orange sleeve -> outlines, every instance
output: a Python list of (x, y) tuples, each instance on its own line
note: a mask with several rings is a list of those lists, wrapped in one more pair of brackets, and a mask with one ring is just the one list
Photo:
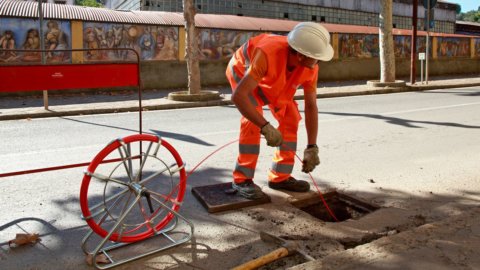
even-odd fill
[(267, 72), (267, 60), (265, 55), (263, 51), (262, 51), (258, 49), (253, 52), (253, 59), (250, 64), (250, 66), (247, 71), (247, 75), (248, 73), (255, 81), (260, 82)]
[(315, 67), (315, 71), (311, 79), (307, 81), (305, 81), (302, 85), (304, 89), (304, 91), (317, 91), (318, 77), (318, 64), (316, 69)]

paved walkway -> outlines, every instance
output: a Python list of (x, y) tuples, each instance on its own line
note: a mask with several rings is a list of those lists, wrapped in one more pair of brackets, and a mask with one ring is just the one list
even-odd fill
[[(1, 97), (0, 102), (0, 120), (6, 120), (77, 115), (137, 111), (139, 105), (137, 92), (118, 91), (95, 94), (70, 94), (50, 96), (48, 110), (44, 110), (43, 98), (30, 96), (22, 97)], [(378, 87), (368, 86), (365, 81), (350, 81), (321, 83), (316, 91), (319, 98), (335, 97), (372, 94), (379, 94), (410, 91), (419, 91), (431, 89), (453, 88), (457, 87), (480, 86), (480, 75), (463, 77), (443, 77), (431, 78), (428, 85), (419, 83), (402, 87)], [(209, 106), (230, 105), (230, 90), (227, 88), (207, 89), (221, 92), (221, 99), (213, 101), (183, 102), (166, 99), (169, 91), (165, 90), (152, 90), (144, 91), (142, 99), (143, 110), (157, 110)], [(301, 90), (296, 93), (296, 99), (303, 99)]]

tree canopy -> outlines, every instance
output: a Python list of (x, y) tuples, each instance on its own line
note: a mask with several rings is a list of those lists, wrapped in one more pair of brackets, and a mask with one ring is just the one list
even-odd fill
[(103, 5), (95, 0), (75, 0), (75, 4), (78, 5), (82, 6), (95, 7), (103, 7)]
[(457, 20), (464, 21), (475, 22), (479, 22), (480, 24), (480, 10), (475, 11), (473, 10), (463, 13), (463, 12), (457, 15)]

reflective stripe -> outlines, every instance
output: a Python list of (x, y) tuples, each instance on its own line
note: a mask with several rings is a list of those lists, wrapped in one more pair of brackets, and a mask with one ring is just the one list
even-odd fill
[[(245, 60), (245, 74), (248, 69), (250, 64), (250, 60), (248, 55), (248, 51), (247, 51), (249, 44), (249, 42), (247, 42), (243, 44), (243, 48), (242, 52)], [(231, 70), (231, 74), (232, 74), (235, 81), (238, 84), (242, 78), (241, 79), (235, 71), (233, 62), (233, 58), (232, 58), (229, 63), (229, 66)], [(251, 94), (248, 95), (249, 99), (253, 106), (257, 107), (259, 105), (255, 97)], [(262, 100), (263, 102), (264, 97), (263, 95)]]
[(272, 170), (278, 173), (290, 174), (293, 170), (293, 164), (281, 164), (273, 162), (272, 165)]
[(235, 72), (234, 67), (232, 60), (230, 60), (229, 65), (229, 66), (231, 70), (231, 74), (232, 74), (234, 79), (237, 84), (239, 83), (240, 79), (237, 73)]
[(297, 142), (283, 142), (283, 143), (279, 148), (280, 151), (296, 151), (297, 149)]
[(255, 169), (250, 168), (242, 166), (237, 163), (235, 167), (235, 171), (242, 173), (247, 178), (248, 178), (252, 179), (254, 176)]
[(246, 64), (245, 73), (247, 69), (248, 69), (250, 64), (250, 60), (248, 54), (248, 50), (249, 42), (247, 42), (242, 46), (244, 46), (243, 49), (243, 53), (245, 60), (245, 66)]
[(258, 155), (260, 151), (260, 145), (258, 144), (239, 144), (239, 150), (240, 154), (256, 154)]
[(269, 100), (267, 98), (263, 92), (263, 91), (259, 86), (257, 89), (257, 93), (259, 97), (262, 101), (265, 104), (263, 105), (267, 105), (270, 104)]

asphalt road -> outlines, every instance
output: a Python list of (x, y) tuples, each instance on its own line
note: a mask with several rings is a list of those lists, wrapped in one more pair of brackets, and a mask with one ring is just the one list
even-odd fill
[[(478, 204), (480, 183), (480, 87), (471, 88), (323, 99), (318, 100), (320, 110), (318, 142), (322, 164), (312, 175), (322, 189), (336, 188), (380, 205), (416, 210), (430, 220), (437, 220)], [(0, 178), (2, 209), (0, 217), (0, 265), (2, 269), (66, 269), (85, 269), (79, 241), (88, 228), (80, 218), (78, 195), (84, 168), (64, 170), (4, 178)], [(134, 113), (116, 114), (10, 121), (0, 122), (0, 173), (90, 161), (111, 140), (138, 132), (138, 114)], [(144, 112), (143, 131), (161, 136), (176, 148), (187, 164), (187, 172), (196, 166), (204, 157), (237, 138), (239, 113), (232, 106)], [(206, 160), (188, 180), (189, 187), (230, 181), (230, 173), (235, 161), (236, 147), (232, 144)], [(208, 215), (188, 190), (185, 205), (185, 215), (195, 212), (192, 221), (199, 224), (196, 233), (200, 236), (206, 233), (203, 226)], [(42, 234), (42, 242), (35, 246), (10, 251), (7, 242), (20, 232), (36, 232)], [(272, 151), (263, 143), (256, 175), (257, 183), (264, 185)], [(299, 151), (306, 143), (305, 128), (301, 123), (299, 138)], [(150, 267), (162, 270), (166, 265), (154, 262)], [(135, 262), (129, 266), (145, 267), (145, 261)], [(301, 178), (300, 169), (297, 165), (294, 170), (295, 177)], [(229, 249), (236, 245), (234, 241), (222, 248)], [(303, 102), (299, 101), (299, 108), (303, 112)]]

